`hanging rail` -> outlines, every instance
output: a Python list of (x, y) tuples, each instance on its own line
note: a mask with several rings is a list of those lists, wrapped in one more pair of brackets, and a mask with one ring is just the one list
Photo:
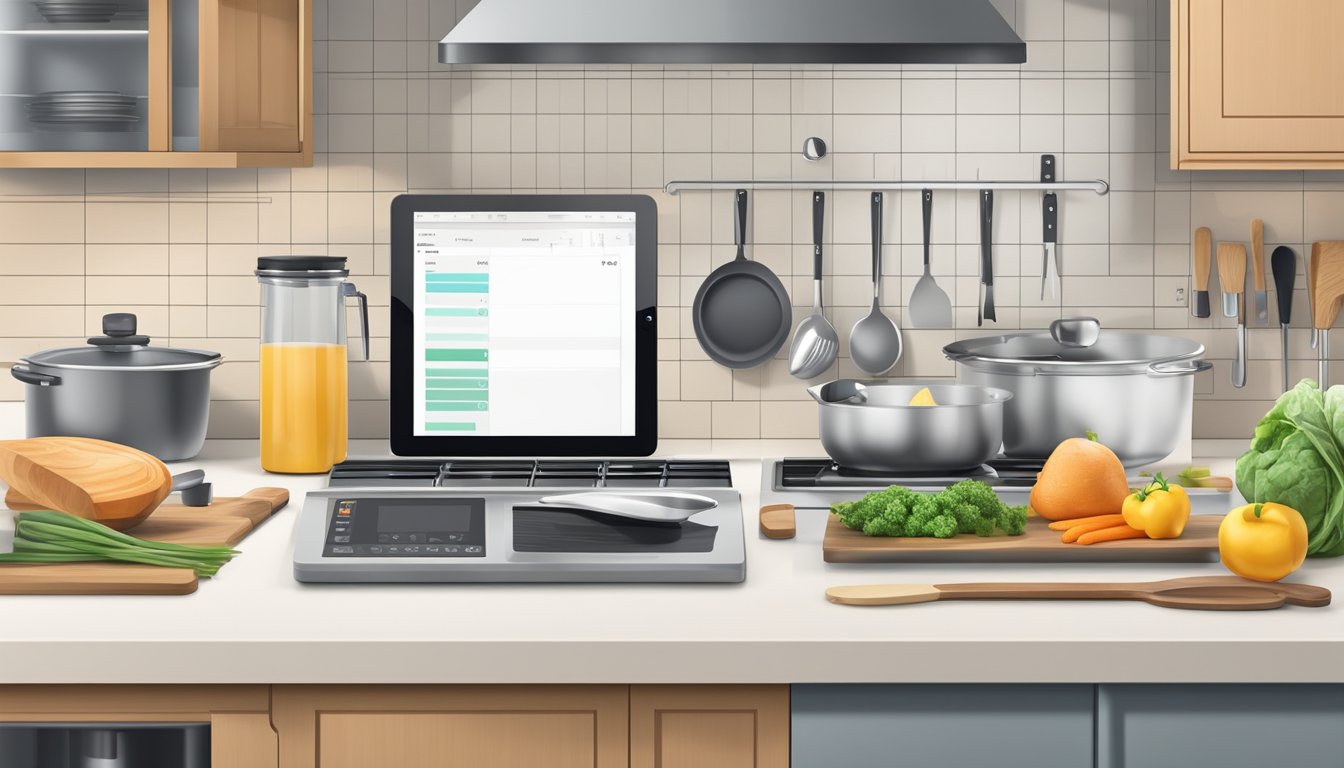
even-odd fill
[(842, 189), (871, 191), (884, 190), (972, 190), (1066, 191), (1070, 190), (1091, 191), (1099, 195), (1107, 195), (1110, 187), (1105, 180), (1044, 182), (1036, 181), (944, 181), (832, 180), (697, 180), (668, 182), (665, 186), (666, 193), (675, 195), (683, 191), (751, 189), (764, 190), (783, 190)]

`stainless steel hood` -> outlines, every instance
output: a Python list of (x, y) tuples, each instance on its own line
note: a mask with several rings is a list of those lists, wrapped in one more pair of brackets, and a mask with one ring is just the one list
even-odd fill
[(443, 63), (482, 64), (704, 64), (841, 64), (968, 63), (1009, 64), (1025, 62), (1026, 46), (988, 0), (482, 0), (439, 42), (439, 60)]

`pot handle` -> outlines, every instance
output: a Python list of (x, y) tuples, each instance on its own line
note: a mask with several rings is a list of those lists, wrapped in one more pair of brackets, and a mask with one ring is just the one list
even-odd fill
[(1210, 361), (1199, 359), (1201, 360), (1165, 360), (1152, 363), (1149, 367), (1147, 373), (1148, 377), (1159, 378), (1172, 377), (1188, 375), (1212, 369), (1213, 365)]
[(53, 386), (60, 385), (62, 380), (59, 376), (36, 372), (23, 365), (14, 365), (11, 369), (11, 375), (16, 379), (24, 383), (39, 386)]

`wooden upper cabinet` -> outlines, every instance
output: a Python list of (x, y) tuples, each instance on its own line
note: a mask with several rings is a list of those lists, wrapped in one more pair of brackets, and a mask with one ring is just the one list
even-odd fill
[(1172, 167), (1180, 169), (1291, 169), (1344, 168), (1344, 49), (1335, 43), (1344, 37), (1344, 1), (1321, 0), (1172, 0)]
[[(140, 122), (68, 124), (37, 113), (21, 99), (0, 100), (0, 167), (295, 167), (312, 165), (312, 0), (145, 0), (137, 15), (119, 10), (107, 21), (74, 24), (48, 20), (25, 7), (23, 18), (0, 17), (0, 26), (54, 31), (60, 34), (0, 37), (0, 50), (9, 45), (8, 58), (23, 65), (0, 71), (0, 94), (28, 94), (30, 100), (55, 91), (102, 91), (110, 98), (136, 97)], [(124, 34), (98, 36), (104, 26)], [(64, 62), (61, 67), (48, 66), (51, 59)], [(67, 104), (54, 108), (72, 111)]]

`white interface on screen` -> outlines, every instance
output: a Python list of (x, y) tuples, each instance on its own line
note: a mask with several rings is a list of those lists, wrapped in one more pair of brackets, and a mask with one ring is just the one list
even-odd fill
[(414, 434), (418, 436), (634, 436), (635, 430), (636, 213), (632, 212), (469, 212), (414, 212)]

